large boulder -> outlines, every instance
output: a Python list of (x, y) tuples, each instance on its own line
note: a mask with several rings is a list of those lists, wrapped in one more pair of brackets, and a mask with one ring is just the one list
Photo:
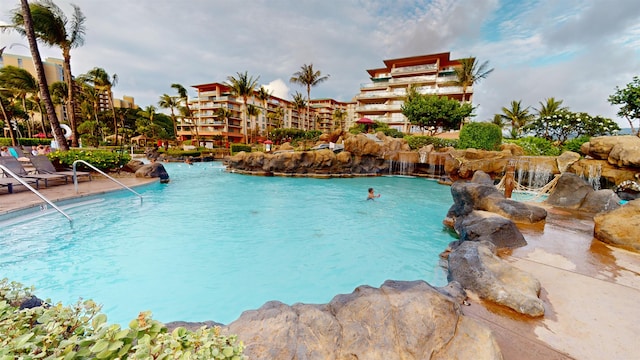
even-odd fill
[(595, 191), (594, 189), (582, 178), (572, 173), (563, 173), (558, 180), (555, 189), (551, 192), (545, 202), (554, 206), (570, 208), (578, 208), (582, 203), (587, 195)]
[(150, 178), (160, 178), (160, 183), (166, 183), (170, 181), (169, 175), (164, 167), (162, 163), (156, 162), (151, 162), (153, 163), (146, 164), (140, 167), (135, 173), (135, 177)]
[(290, 306), (276, 301), (268, 302), (259, 309), (244, 312), (237, 320), (222, 330), (235, 335), (247, 345), (244, 352), (250, 359), (352, 359), (384, 360), (405, 359), (503, 359), (492, 332), (463, 315), (459, 305), (423, 281), (403, 282), (387, 281), (379, 288), (360, 286), (353, 293), (334, 297), (330, 303), (322, 305), (296, 304)]
[(474, 292), (481, 298), (506, 306), (520, 313), (533, 317), (544, 316), (544, 304), (538, 297), (541, 287), (539, 281), (529, 274), (510, 265), (498, 257), (496, 247), (488, 242), (472, 242), (466, 241), (455, 247), (448, 257), (448, 276), (450, 281), (457, 281), (466, 289)]
[(485, 177), (481, 177), (482, 183), (460, 181), (456, 181), (451, 187), (451, 191), (454, 203), (449, 213), (454, 216), (460, 216), (468, 214), (473, 210), (482, 210), (496, 213), (517, 223), (539, 223), (545, 220), (547, 215), (546, 210), (537, 206), (504, 198), (504, 195), (494, 186), (487, 183)]
[(640, 138), (632, 135), (624, 136), (610, 136), (594, 137), (588, 142), (582, 145), (580, 150), (583, 154), (588, 155), (594, 158), (607, 160), (609, 163), (614, 164), (620, 167), (627, 166), (640, 167)]
[(579, 208), (580, 211), (592, 213), (598, 213), (612, 210), (620, 207), (620, 199), (616, 193), (611, 189), (602, 189), (587, 194), (584, 199)]
[(576, 162), (580, 160), (580, 154), (570, 151), (564, 151), (561, 155), (557, 157), (556, 162), (557, 160), (557, 166), (560, 173), (563, 173), (569, 170), (570, 167)]
[(636, 252), (640, 252), (640, 199), (636, 199), (614, 210), (598, 214), (594, 218), (594, 237), (599, 240), (612, 245), (625, 248)]
[(459, 236), (459, 241), (488, 241), (500, 248), (515, 248), (523, 246), (527, 244), (526, 240), (513, 221), (494, 213), (483, 211), (472, 211), (471, 213), (456, 221), (454, 227)]

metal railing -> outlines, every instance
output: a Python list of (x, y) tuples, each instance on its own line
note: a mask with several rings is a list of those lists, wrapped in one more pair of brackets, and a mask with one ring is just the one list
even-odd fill
[(76, 171), (77, 163), (81, 163), (89, 167), (98, 172), (117, 184), (133, 193), (139, 197), (142, 203), (143, 197), (132, 189), (99, 169), (87, 162), (83, 160), (75, 160), (73, 163), (73, 171), (74, 185), (76, 193), (77, 195), (78, 191), (78, 183)]
[[(0, 165), (0, 169), (4, 170), (4, 173), (14, 178), (18, 181), (24, 186), (35, 194), (52, 207), (69, 220), (69, 222), (73, 222), (73, 219), (57, 206), (43, 195), (37, 190), (32, 187), (26, 182), (21, 178), (6, 167), (4, 165)], [(76, 179), (75, 172), (74, 173), (74, 179)]]

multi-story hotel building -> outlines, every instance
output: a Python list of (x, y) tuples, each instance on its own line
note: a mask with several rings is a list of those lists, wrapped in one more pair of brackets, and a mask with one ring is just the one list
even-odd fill
[[(313, 119), (311, 123), (311, 129), (315, 128), (317, 130), (328, 132), (342, 126), (346, 129), (348, 124), (352, 123), (354, 115), (353, 110), (353, 105), (356, 103), (346, 102), (342, 102), (327, 98), (328, 99), (314, 99), (310, 100), (311, 118)], [(339, 124), (334, 117), (334, 112), (339, 109), (344, 112), (343, 124)]]
[[(37, 79), (37, 73), (32, 58), (29, 56), (18, 55), (3, 53), (0, 57), (0, 68), (6, 66), (13, 66), (24, 69)], [(47, 84), (50, 85), (56, 82), (64, 82), (64, 73), (63, 69), (64, 63), (63, 59), (51, 58), (44, 59), (43, 64)], [(126, 96), (121, 99), (113, 99), (113, 106), (116, 108), (130, 108), (134, 109), (138, 108), (133, 97)], [(104, 111), (111, 110), (111, 105), (106, 93), (101, 93), (99, 97), (99, 110)], [(56, 112), (59, 120), (66, 121), (68, 118), (65, 106), (57, 105)], [(79, 87), (76, 87), (76, 91), (79, 91)], [(41, 114), (35, 114), (37, 117)]]
[[(449, 52), (435, 54), (423, 55), (403, 58), (384, 60), (385, 67), (367, 70), (372, 82), (361, 85), (360, 92), (355, 98), (357, 118), (366, 117), (376, 121), (385, 122), (391, 127), (406, 133), (417, 132), (421, 130), (412, 126), (401, 112), (401, 105), (403, 104), (410, 86), (414, 85), (419, 93), (445, 96), (461, 101), (463, 96), (462, 87), (455, 85), (457, 78), (454, 68), (460, 65), (459, 60), (451, 60)], [(472, 87), (467, 87), (465, 95), (466, 101), (471, 101), (473, 93)]]
[[(0, 68), (7, 66), (12, 66), (24, 69), (37, 79), (37, 73), (32, 58), (29, 56), (18, 55), (3, 53), (0, 57)], [(62, 59), (52, 58), (48, 57), (43, 62), (43, 66), (47, 82), (49, 85), (55, 82), (64, 81), (63, 70), (64, 61)], [(66, 119), (66, 110), (62, 105), (57, 105), (56, 108), (57, 117), (60, 119)]]
[[(222, 83), (210, 83), (192, 86), (197, 90), (197, 98), (189, 100), (189, 106), (192, 113), (192, 119), (179, 119), (178, 136), (181, 140), (194, 139), (196, 136), (202, 140), (218, 140), (223, 139), (231, 143), (244, 142), (244, 127), (246, 127), (248, 138), (251, 133), (258, 136), (264, 136), (271, 127), (305, 129), (306, 108), (295, 109), (292, 102), (272, 95), (266, 102), (257, 98), (257, 92), (247, 98), (247, 105), (256, 107), (259, 111), (258, 115), (249, 117), (243, 126), (244, 114), (244, 108), (243, 99), (232, 94), (230, 87)], [(334, 110), (338, 108), (347, 111), (348, 103), (339, 102), (331, 99), (319, 99), (310, 101), (310, 112), (309, 117), (312, 129), (314, 121), (317, 130), (331, 130), (334, 126), (332, 115)], [(220, 107), (229, 110), (231, 115), (226, 121), (218, 115)], [(276, 120), (271, 114), (275, 114), (279, 110), (283, 116)]]

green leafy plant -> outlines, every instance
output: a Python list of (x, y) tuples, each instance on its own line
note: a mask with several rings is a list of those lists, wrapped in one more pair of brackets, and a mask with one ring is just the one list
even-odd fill
[(412, 150), (416, 150), (431, 144), (437, 149), (448, 147), (458, 147), (458, 140), (454, 139), (445, 139), (436, 137), (428, 136), (405, 136), (404, 138)]
[[(119, 169), (131, 160), (131, 156), (125, 152), (116, 152), (101, 150), (89, 150), (77, 149), (79, 150), (59, 151), (55, 151), (49, 154), (48, 156), (54, 164), (59, 164), (64, 167), (71, 167), (74, 161), (79, 160), (83, 160), (103, 171), (107, 171)], [(80, 163), (77, 168), (86, 168), (80, 166)]]
[(590, 141), (590, 136), (586, 135), (583, 135), (583, 136), (576, 138), (570, 140), (564, 143), (562, 149), (564, 151), (570, 151), (578, 153), (580, 153), (580, 149), (581, 145), (585, 143)]
[(162, 323), (152, 319), (150, 312), (141, 312), (138, 317), (130, 322), (128, 328), (123, 328), (117, 324), (108, 324), (106, 315), (100, 312), (101, 306), (90, 300), (80, 301), (70, 307), (61, 304), (38, 306), (26, 309), (19, 308), (21, 302), (26, 298), (31, 298), (33, 289), (14, 282), (9, 282), (6, 278), (0, 281), (0, 351), (0, 359), (34, 359), (38, 358), (59, 359), (203, 359), (240, 360), (245, 358), (242, 354), (245, 346), (233, 335), (227, 336), (221, 335), (219, 327), (208, 328), (202, 327), (195, 331), (190, 331), (182, 327), (178, 327), (170, 333)]
[(459, 148), (463, 149), (472, 148), (486, 150), (498, 150), (498, 149), (502, 142), (502, 133), (500, 127), (491, 123), (474, 122), (464, 125), (460, 133)]
[(232, 144), (231, 147), (231, 153), (234, 154), (243, 151), (247, 152), (251, 152), (251, 147), (250, 145), (238, 144)]
[(525, 137), (515, 140), (508, 140), (505, 142), (513, 143), (520, 146), (526, 154), (524, 155), (533, 156), (558, 156), (561, 152), (558, 147), (554, 146), (552, 142), (543, 138), (535, 137)]

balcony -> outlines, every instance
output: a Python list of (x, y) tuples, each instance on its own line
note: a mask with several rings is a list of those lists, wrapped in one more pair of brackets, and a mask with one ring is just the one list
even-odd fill
[(359, 86), (362, 89), (381, 88), (386, 88), (389, 84), (388, 80), (383, 82), (364, 83)]
[(411, 66), (401, 67), (395, 68), (391, 70), (391, 74), (413, 73), (416, 72), (428, 72), (437, 71), (438, 67), (437, 63), (432, 63), (434, 64), (430, 64)]
[(453, 82), (457, 82), (458, 80), (457, 76), (453, 75), (450, 75), (446, 76), (438, 76), (436, 81), (438, 84), (445, 83)]
[(422, 76), (417, 76), (409, 77), (395, 78), (391, 79), (390, 82), (392, 84), (400, 84), (419, 83), (432, 82), (436, 81), (436, 75), (426, 75)]

